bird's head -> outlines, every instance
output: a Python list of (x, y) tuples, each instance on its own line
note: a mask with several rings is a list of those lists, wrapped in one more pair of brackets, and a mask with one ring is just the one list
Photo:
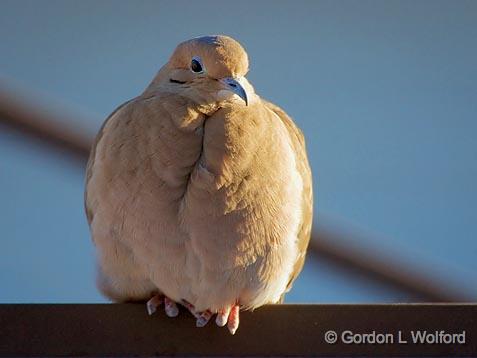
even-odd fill
[(159, 87), (173, 93), (178, 93), (191, 99), (200, 105), (207, 106), (226, 101), (235, 102), (248, 105), (254, 94), (253, 88), (244, 76), (248, 71), (248, 57), (243, 47), (236, 41), (228, 36), (216, 35), (195, 38), (181, 43), (176, 48), (168, 62), (159, 72), (156, 77), (145, 92), (150, 92)]

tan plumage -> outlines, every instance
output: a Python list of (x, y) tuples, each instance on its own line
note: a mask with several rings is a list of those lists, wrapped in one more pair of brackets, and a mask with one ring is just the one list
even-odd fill
[[(312, 184), (303, 135), (283, 110), (257, 96), (244, 76), (248, 70), (248, 55), (235, 40), (225, 36), (209, 36), (186, 41), (178, 46), (167, 64), (163, 67), (143, 94), (122, 105), (106, 120), (93, 145), (87, 169), (85, 205), (92, 236), (98, 252), (98, 286), (104, 294), (115, 301), (146, 300), (159, 293), (176, 302), (183, 303), (198, 317), (205, 311), (222, 314), (218, 322), (228, 318), (230, 327), (234, 306), (249, 309), (280, 301), (302, 268), (310, 234), (312, 218)], [(202, 68), (203, 72), (195, 72), (191, 69)]]

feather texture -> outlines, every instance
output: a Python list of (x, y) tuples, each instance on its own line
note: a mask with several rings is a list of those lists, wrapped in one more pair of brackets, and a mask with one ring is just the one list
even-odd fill
[[(87, 216), (98, 257), (98, 286), (104, 294), (115, 301), (144, 300), (159, 292), (177, 302), (188, 301), (200, 311), (208, 309), (215, 312), (236, 302), (246, 309), (252, 309), (268, 303), (279, 303), (302, 269), (311, 229), (312, 217), (312, 184), (303, 135), (286, 113), (278, 107), (260, 98), (244, 77), (248, 68), (248, 57), (240, 45), (229, 37), (217, 36), (215, 41), (195, 39), (180, 44), (169, 61), (161, 70), (143, 94), (119, 107), (104, 123), (93, 146), (87, 168), (85, 202)], [(239, 98), (234, 88), (226, 88), (220, 78), (239, 78), (247, 95), (248, 106)], [(200, 56), (207, 70), (205, 74), (192, 73), (187, 64), (193, 56)], [(228, 91), (232, 94), (224, 99), (223, 91)]]

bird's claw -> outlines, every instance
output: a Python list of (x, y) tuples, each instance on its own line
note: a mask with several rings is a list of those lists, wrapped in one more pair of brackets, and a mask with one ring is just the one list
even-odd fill
[(197, 316), (196, 325), (198, 327), (204, 327), (209, 321), (213, 314), (211, 311), (207, 310), (205, 311), (200, 313), (198, 317)]
[(185, 300), (182, 300), (182, 305), (189, 310), (189, 311), (197, 320), (199, 317), (200, 315), (201, 314), (196, 311), (194, 306), (192, 304)]
[(198, 312), (192, 304), (185, 300), (182, 300), (182, 305), (187, 308), (190, 312), (196, 319), (196, 326), (199, 327), (204, 327), (208, 322), (213, 315), (213, 313), (209, 310), (204, 311), (202, 312)]
[[(218, 311), (215, 322), (220, 327), (227, 326), (231, 334), (235, 334), (238, 328), (239, 324), (239, 304), (235, 304), (224, 308)], [(196, 311), (194, 306), (187, 301), (183, 300), (182, 305), (187, 308), (196, 319), (196, 327), (204, 327), (209, 321), (214, 314), (209, 310), (201, 312)]]
[(150, 315), (154, 314), (157, 310), (158, 307), (163, 303), (164, 303), (164, 308), (165, 312), (168, 317), (175, 317), (179, 314), (179, 310), (175, 302), (165, 296), (157, 294), (147, 301), (146, 306), (148, 314)]
[(227, 323), (231, 307), (227, 307), (227, 308), (222, 309), (217, 312), (216, 321), (215, 321), (218, 326), (221, 327), (225, 326)]
[(164, 297), (165, 311), (166, 315), (169, 317), (174, 317), (178, 316), (179, 312), (179, 310), (175, 302), (166, 297)]
[(158, 295), (156, 295), (147, 301), (146, 306), (148, 314), (151, 315), (155, 313), (158, 307), (162, 304), (163, 300), (162, 296)]
[[(226, 325), (232, 336), (237, 331), (239, 324), (239, 313), (240, 309), (239, 304), (234, 304), (219, 310), (218, 310), (215, 322), (220, 328)], [(176, 303), (166, 296), (157, 294), (147, 301), (146, 306), (148, 314), (150, 315), (154, 314), (159, 306), (163, 303), (165, 312), (168, 317), (175, 317), (180, 313)], [(193, 305), (183, 299), (181, 304), (190, 311), (192, 315), (196, 318), (196, 327), (204, 327), (210, 320), (214, 314), (211, 310), (206, 310), (202, 312), (198, 312)]]
[(240, 308), (238, 304), (235, 304), (231, 307), (227, 322), (227, 326), (231, 334), (234, 335), (236, 332), (239, 326), (239, 314)]

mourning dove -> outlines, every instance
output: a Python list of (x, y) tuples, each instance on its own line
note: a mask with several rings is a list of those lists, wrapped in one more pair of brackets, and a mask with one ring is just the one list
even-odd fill
[(216, 313), (216, 324), (228, 327), (233, 335), (239, 326), (239, 309), (251, 310), (265, 304), (281, 302), (302, 268), (310, 235), (312, 216), (312, 181), (303, 136), (290, 117), (278, 107), (260, 98), (245, 77), (248, 70), (248, 57), (241, 45), (230, 37), (220, 35), (200, 37), (179, 44), (168, 61), (141, 95), (123, 104), (108, 117), (97, 136), (87, 165), (85, 206), (92, 237), (97, 250), (98, 270), (97, 284), (102, 294), (117, 302), (145, 300), (150, 314), (163, 302), (167, 316), (176, 316), (178, 312), (177, 302), (189, 309), (196, 318), (196, 326), (203, 326)]

